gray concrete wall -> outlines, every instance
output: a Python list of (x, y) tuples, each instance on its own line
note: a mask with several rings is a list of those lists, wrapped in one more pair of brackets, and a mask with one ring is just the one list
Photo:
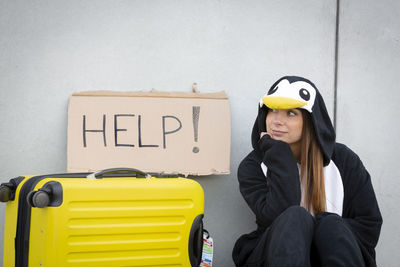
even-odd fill
[(400, 244), (400, 231), (398, 225), (400, 217), (400, 180), (400, 171), (398, 162), (400, 147), (398, 139), (400, 132), (399, 122), (400, 112), (398, 105), (400, 101), (400, 95), (398, 84), (400, 69), (400, 21), (398, 17), (400, 9), (400, 1), (387, 1), (358, 0), (356, 1), (341, 1), (339, 50), (337, 124), (338, 141), (348, 144), (353, 150), (357, 152), (371, 175), (375, 191), (384, 221), (377, 249), (377, 260), (378, 266), (399, 266), (400, 258), (398, 251)]
[[(205, 226), (215, 239), (215, 267), (232, 267), (231, 251), (235, 241), (241, 234), (255, 229), (254, 217), (239, 194), (236, 173), (239, 162), (250, 150), (250, 132), (256, 114), (258, 98), (265, 93), (266, 87), (282, 75), (291, 74), (301, 75), (312, 79), (322, 91), (331, 115), (334, 107), (334, 68), (336, 1), (223, 1), (211, 0), (197, 1), (0, 1), (0, 111), (1, 117), (0, 182), (21, 174), (32, 174), (64, 172), (66, 168), (66, 135), (68, 98), (74, 91), (93, 90), (139, 90), (190, 91), (193, 82), (197, 82), (200, 92), (213, 92), (225, 90), (230, 99), (232, 126), (231, 175), (195, 177), (205, 190)], [(385, 219), (381, 242), (378, 248), (378, 263), (382, 266), (393, 266), (399, 259), (395, 252), (400, 242), (392, 237), (399, 232), (395, 224), (400, 215), (395, 211), (397, 181), (394, 168), (395, 148), (384, 149), (383, 137), (395, 139), (394, 125), (387, 126), (398, 112), (394, 105), (399, 96), (377, 99), (376, 84), (381, 85), (380, 77), (385, 77), (384, 83), (388, 91), (394, 93), (394, 73), (400, 66), (393, 56), (398, 55), (399, 27), (385, 25), (397, 23), (393, 11), (377, 4), (365, 5), (360, 1), (342, 4), (341, 14), (342, 18), (340, 43), (338, 103), (338, 139), (345, 142), (358, 153), (373, 176), (373, 180)], [(363, 100), (380, 101), (381, 108), (365, 110), (364, 102), (357, 100), (360, 87), (370, 94)], [(374, 24), (370, 19), (377, 8), (383, 9), (380, 14), (390, 13), (388, 17), (378, 19)], [(362, 131), (367, 123), (372, 121), (374, 130)], [(4, 205), (0, 205), (0, 223), (4, 222)], [(3, 238), (3, 227), (0, 227), (0, 242)], [(375, 38), (383, 30), (382, 40)], [(392, 6), (399, 8), (399, 4), (393, 1)], [(372, 156), (378, 150), (378, 157)], [(382, 119), (383, 110), (387, 115)]]

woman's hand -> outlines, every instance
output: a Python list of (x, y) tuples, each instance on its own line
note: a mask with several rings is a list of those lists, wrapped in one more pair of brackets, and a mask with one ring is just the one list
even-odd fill
[(260, 140), (264, 135), (268, 135), (272, 138), (271, 134), (270, 134), (266, 132), (261, 132), (260, 135)]
[(262, 152), (265, 153), (267, 149), (271, 147), (273, 145), (279, 141), (273, 139), (271, 134), (267, 132), (261, 132), (260, 134), (260, 138), (258, 142), (259, 147)]

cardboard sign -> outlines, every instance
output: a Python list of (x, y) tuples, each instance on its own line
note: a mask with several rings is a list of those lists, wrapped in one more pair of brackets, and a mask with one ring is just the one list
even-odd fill
[(111, 168), (126, 167), (139, 169), (146, 172), (190, 174), (194, 175), (229, 174), (230, 168), (230, 144), (231, 136), (229, 103), (227, 95), (223, 92), (206, 94), (196, 93), (144, 92), (127, 92), (95, 91), (72, 94), (70, 99), (68, 114), (68, 145), (67, 168), (69, 172), (95, 171)]

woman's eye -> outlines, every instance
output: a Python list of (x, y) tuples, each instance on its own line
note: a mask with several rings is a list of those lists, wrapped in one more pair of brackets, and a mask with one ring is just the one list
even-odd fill
[(271, 109), (271, 112), (276, 113), (278, 111), (275, 109)]
[(298, 115), (293, 111), (288, 111), (288, 115), (291, 116), (293, 116)]

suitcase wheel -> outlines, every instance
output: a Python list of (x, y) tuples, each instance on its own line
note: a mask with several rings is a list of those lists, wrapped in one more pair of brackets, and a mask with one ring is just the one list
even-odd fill
[(11, 189), (7, 186), (2, 185), (1, 187), (0, 185), (0, 201), (3, 202), (8, 202), (10, 199)]
[(189, 237), (189, 259), (192, 267), (196, 267), (200, 266), (201, 261), (202, 257), (203, 237), (203, 222), (202, 220), (204, 215), (202, 214), (196, 217), (193, 222)]
[(48, 193), (42, 190), (38, 190), (40, 191), (31, 191), (27, 196), (27, 200), (30, 206), (34, 207), (43, 208), (48, 206), (50, 202), (50, 197)]
[(63, 191), (62, 186), (59, 182), (55, 181), (50, 181), (43, 185), (44, 186), (36, 191), (32, 191), (28, 193), (27, 197), (27, 201), (30, 206), (33, 207), (43, 208), (49, 206), (53, 207), (57, 207), (61, 205), (63, 201)]
[(11, 181), (6, 183), (2, 183), (0, 186), (0, 202), (4, 202), (13, 201), (15, 198), (15, 192), (19, 184), (25, 178), (22, 176), (20, 176), (9, 180)]

